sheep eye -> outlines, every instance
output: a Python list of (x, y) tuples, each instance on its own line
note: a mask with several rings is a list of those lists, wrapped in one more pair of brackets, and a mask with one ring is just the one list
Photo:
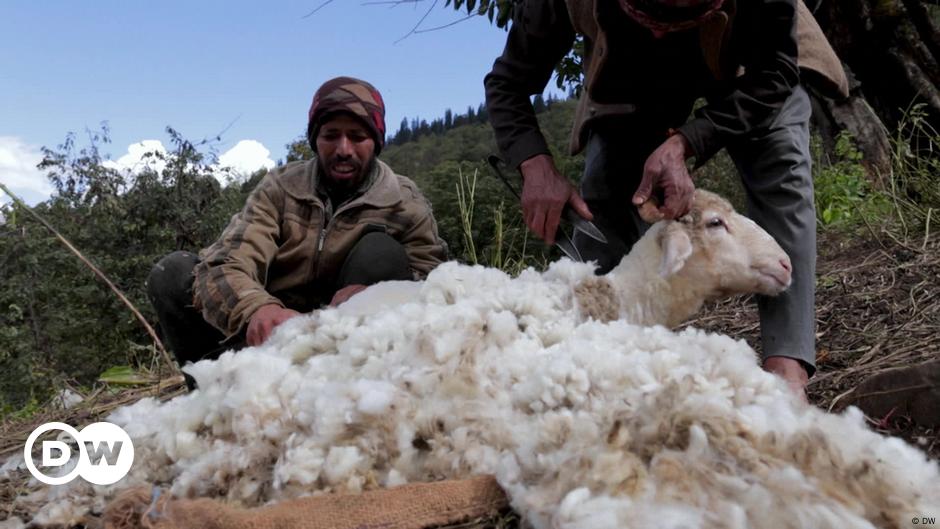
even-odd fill
[(716, 217), (709, 220), (706, 225), (709, 228), (718, 228), (720, 227), (725, 228), (725, 223), (720, 217)]

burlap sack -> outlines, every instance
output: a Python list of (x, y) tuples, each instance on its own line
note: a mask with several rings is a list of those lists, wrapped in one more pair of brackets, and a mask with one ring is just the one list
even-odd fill
[(466, 479), (407, 485), (357, 494), (337, 494), (303, 498), (252, 509), (234, 507), (217, 500), (203, 499), (172, 499), (165, 494), (156, 496), (153, 489), (134, 489), (112, 501), (104, 512), (104, 529), (389, 529), (415, 529), (452, 524), (495, 514), (508, 506), (507, 497), (491, 475)]

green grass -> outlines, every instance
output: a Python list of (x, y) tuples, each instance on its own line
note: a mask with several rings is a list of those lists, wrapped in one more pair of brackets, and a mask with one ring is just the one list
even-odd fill
[(929, 124), (923, 105), (913, 105), (906, 113), (892, 138), (892, 167), (887, 179), (885, 194), (891, 200), (894, 215), (898, 221), (900, 234), (905, 238), (923, 237), (925, 242), (936, 227), (940, 204), (940, 133)]
[[(514, 201), (509, 205), (502, 199), (487, 212), (476, 202), (477, 172), (473, 172), (472, 176), (465, 176), (462, 170), (458, 170), (458, 177), (455, 186), (463, 245), (463, 254), (457, 257), (463, 262), (497, 268), (515, 276), (528, 267), (543, 269), (548, 265), (544, 252), (538, 252), (530, 241), (529, 231), (522, 222), (508, 222), (508, 208), (519, 207)], [(481, 241), (480, 229), (475, 229), (474, 214), (479, 211), (487, 220), (491, 219), (493, 225), (491, 239)]]
[(33, 395), (30, 399), (20, 406), (15, 406), (6, 402), (0, 409), (0, 415), (5, 419), (26, 420), (35, 416), (39, 413), (45, 411), (45, 404), (41, 402)]

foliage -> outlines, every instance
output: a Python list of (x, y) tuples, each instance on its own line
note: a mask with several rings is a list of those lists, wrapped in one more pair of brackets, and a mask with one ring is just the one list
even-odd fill
[[(864, 222), (885, 217), (888, 213), (888, 197), (872, 185), (862, 159), (862, 155), (848, 133), (843, 132), (837, 137), (833, 158), (825, 158), (818, 135), (812, 139), (814, 192), (817, 219), (820, 229), (853, 230), (863, 226)], [(723, 150), (693, 174), (696, 186), (711, 190), (729, 199), (733, 206), (740, 211), (746, 211), (745, 193), (734, 164), (727, 152)]]
[(511, 17), (511, 12), (513, 5), (513, 0), (445, 0), (445, 7), (452, 7), (454, 10), (459, 11), (464, 8), (469, 16), (486, 16), (491, 23), (495, 23), (498, 28), (505, 28)]
[(746, 211), (745, 193), (741, 181), (734, 163), (725, 150), (721, 151), (701, 167), (691, 173), (696, 186), (715, 192), (728, 199), (737, 211)]
[(901, 121), (896, 132), (892, 138), (893, 154), (892, 159), (892, 170), (889, 176), (887, 193), (894, 206), (904, 236), (923, 233), (925, 237), (929, 235), (932, 221), (936, 227), (940, 210), (940, 185), (937, 181), (937, 177), (940, 173), (940, 133), (930, 125), (925, 105), (917, 104), (908, 109)]
[(556, 86), (560, 89), (568, 91), (571, 96), (576, 98), (580, 97), (583, 87), (583, 72), (582, 65), (584, 53), (584, 41), (583, 36), (578, 35), (573, 44), (571, 49), (562, 59), (556, 67)]
[(873, 185), (867, 175), (862, 154), (857, 149), (850, 135), (844, 132), (837, 137), (834, 161), (818, 161), (815, 179), (815, 191), (817, 213), (821, 226), (854, 229), (862, 224), (873, 225), (886, 224), (903, 239), (915, 236), (929, 238), (932, 221), (936, 225), (940, 204), (940, 186), (936, 181), (936, 175), (940, 174), (940, 134), (928, 123), (924, 105), (918, 104), (908, 108), (891, 139), (893, 149), (890, 172), (882, 177), (878, 185)]
[(462, 172), (458, 171), (458, 180), (456, 186), (456, 194), (458, 203), (460, 224), (463, 237), (462, 239), (466, 249), (466, 257), (469, 262), (473, 264), (478, 264), (478, 259), (473, 234), (473, 220), (475, 191), (477, 178), (475, 173), (469, 180), (463, 176)]
[(835, 161), (823, 165), (817, 170), (814, 180), (815, 202), (818, 222), (823, 226), (853, 227), (870, 218), (885, 215), (887, 203), (883, 195), (874, 191), (869, 182), (866, 169), (862, 164), (862, 155), (847, 132), (842, 132), (837, 137), (834, 151)]
[(110, 384), (123, 385), (142, 385), (151, 383), (154, 381), (148, 377), (142, 375), (133, 368), (129, 366), (115, 366), (108, 369), (99, 376), (99, 381)]
[[(477, 174), (466, 178), (463, 173), (458, 171), (458, 179), (456, 189), (464, 246), (463, 261), (500, 269), (514, 275), (529, 267), (544, 268), (547, 264), (547, 256), (543, 250), (540, 255), (537, 249), (533, 253), (533, 248), (538, 248), (537, 244), (529, 245), (529, 233), (519, 217), (512, 225), (506, 222), (506, 203), (501, 200), (497, 206), (491, 206), (493, 226), (491, 239), (483, 240), (473, 221), (474, 213), (481, 210), (486, 213), (487, 208), (480, 207), (475, 201), (476, 195)], [(478, 241), (486, 244), (484, 252), (477, 252)], [(518, 210), (517, 206), (508, 208)]]
[[(155, 261), (173, 250), (197, 251), (215, 239), (232, 213), (240, 207), (252, 184), (221, 187), (211, 167), (213, 160), (171, 128), (172, 153), (151, 155), (167, 165), (160, 172), (149, 167), (132, 176), (108, 167), (98, 148), (107, 142), (107, 128), (88, 135), (88, 145), (79, 149), (71, 133), (57, 149), (46, 149), (40, 168), (46, 171), (56, 190), (53, 198), (33, 208), (60, 231), (116, 284), (151, 322), (155, 320), (145, 292), (145, 280)], [(110, 366), (153, 362), (152, 358), (141, 358), (140, 347), (151, 340), (121, 302), (39, 223), (13, 205), (7, 205), (0, 231), (0, 308), (0, 400), (0, 408), (19, 407), (30, 401), (48, 399), (53, 388), (66, 380), (89, 385)]]
[[(414, 118), (410, 120), (404, 117), (396, 133), (388, 139), (387, 144), (392, 145), (400, 145), (419, 140), (422, 136), (433, 135), (440, 135), (452, 129), (471, 124), (487, 124), (489, 120), (488, 112), (485, 104), (481, 103), (475, 108), (469, 105), (466, 113), (454, 115), (452, 109), (447, 109), (443, 118), (433, 119), (430, 123), (423, 119)], [(555, 95), (550, 94), (546, 97), (537, 94), (533, 99), (533, 107), (537, 115), (548, 110), (560, 100)]]
[[(471, 124), (455, 128), (438, 135), (421, 136), (417, 141), (387, 147), (380, 157), (397, 172), (412, 177), (433, 205), (440, 233), (450, 246), (452, 257), (468, 262), (477, 262), (492, 265), (497, 262), (516, 263), (515, 268), (544, 262), (557, 254), (540, 242), (529, 239), (516, 200), (497, 178), (485, 160), (490, 154), (498, 152), (491, 127), (487, 124)], [(539, 122), (560, 171), (575, 182), (583, 171), (583, 157), (567, 155), (567, 145), (576, 102), (568, 100), (546, 105), (546, 111), (538, 115)], [(473, 244), (468, 243), (456, 187), (463, 174), (473, 179), (473, 213), (470, 225)], [(522, 185), (517, 176), (516, 188)]]
[[(466, 8), (468, 16), (487, 16), (490, 22), (495, 24), (499, 28), (506, 29), (512, 17), (512, 9), (520, 3), (512, 0), (445, 0), (445, 7), (450, 7), (459, 12), (462, 7)], [(567, 55), (555, 67), (557, 87), (576, 97), (580, 96), (583, 85), (583, 75), (581, 67), (584, 53), (584, 46), (583, 37), (578, 35)]]

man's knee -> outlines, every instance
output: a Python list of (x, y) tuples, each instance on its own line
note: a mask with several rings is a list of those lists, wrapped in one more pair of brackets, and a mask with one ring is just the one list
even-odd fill
[(363, 236), (352, 249), (346, 259), (340, 274), (338, 288), (354, 284), (371, 285), (382, 281), (397, 280), (409, 280), (413, 279), (407, 255), (402, 244), (384, 232), (371, 232)]
[(164, 257), (153, 267), (147, 280), (147, 290), (151, 301), (157, 310), (164, 310), (170, 307), (179, 307), (191, 304), (192, 298), (193, 269), (198, 262), (197, 255), (189, 252), (181, 251), (176, 251)]

